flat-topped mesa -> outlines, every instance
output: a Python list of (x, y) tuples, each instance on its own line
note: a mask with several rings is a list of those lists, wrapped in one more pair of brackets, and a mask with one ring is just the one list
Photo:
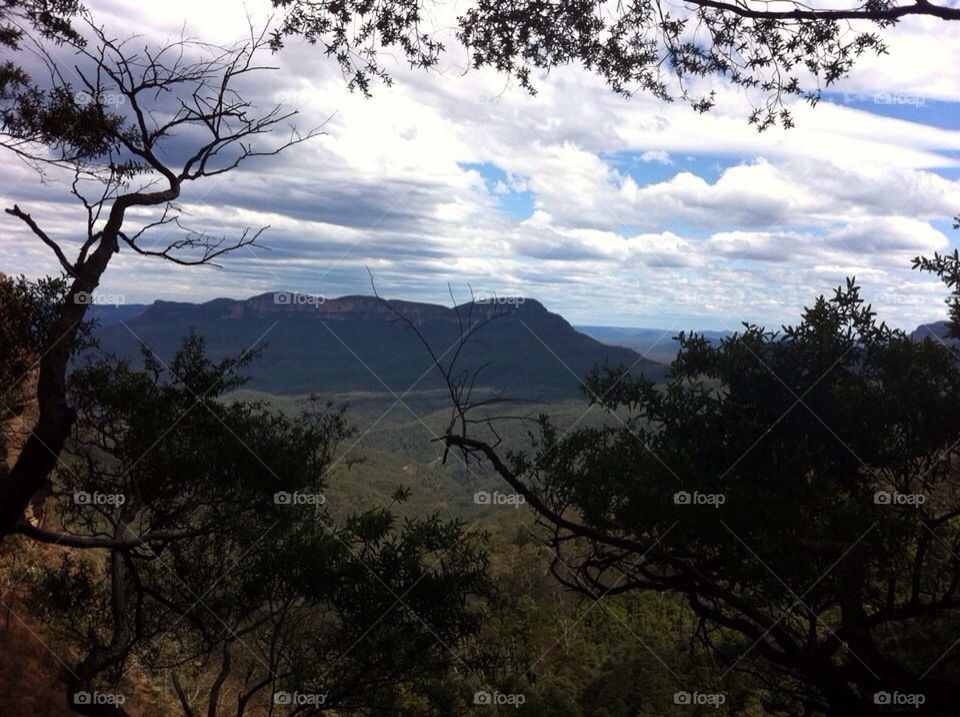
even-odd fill
[(559, 316), (552, 314), (538, 301), (519, 297), (499, 297), (492, 299), (481, 299), (452, 308), (443, 305), (397, 300), (382, 300), (374, 296), (354, 295), (333, 298), (302, 292), (279, 291), (262, 294), (243, 300), (221, 298), (198, 304), (157, 300), (144, 313), (152, 319), (172, 319), (185, 316), (215, 320), (222, 320), (297, 316), (302, 319), (312, 317), (326, 321), (354, 320), (359, 318), (393, 320), (399, 318), (398, 313), (416, 324), (427, 322), (450, 322), (456, 325), (458, 311), (462, 322), (470, 317), (474, 322), (495, 316), (505, 316), (515, 314), (519, 316), (546, 315), (562, 320)]
[[(450, 361), (456, 352), (458, 370), (466, 376), (478, 372), (478, 386), (523, 399), (580, 397), (580, 380), (599, 362), (633, 367), (633, 372), (661, 376), (664, 369), (630, 349), (603, 344), (578, 331), (561, 316), (547, 310), (539, 301), (518, 297), (485, 297), (456, 307), (355, 295), (332, 298), (317, 295), (271, 292), (243, 300), (219, 299), (201, 304), (158, 301), (120, 326), (105, 319), (96, 332), (102, 349), (133, 361), (141, 360), (141, 342), (169, 363), (186, 333), (193, 328), (203, 335), (211, 358), (238, 354), (256, 347), (263, 355), (249, 367), (249, 388), (279, 394), (332, 393), (444, 388), (423, 341)], [(462, 353), (450, 350), (470, 327), (469, 345)], [(416, 326), (418, 337), (400, 315)]]

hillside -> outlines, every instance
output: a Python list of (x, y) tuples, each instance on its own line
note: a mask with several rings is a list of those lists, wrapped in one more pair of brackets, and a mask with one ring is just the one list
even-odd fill
[(949, 321), (938, 321), (918, 326), (914, 331), (910, 333), (910, 337), (915, 340), (920, 340), (927, 338), (939, 339), (948, 344), (955, 345), (958, 343), (958, 339), (950, 337), (949, 332)]
[(448, 362), (455, 351), (461, 321), (469, 317), (473, 323), (497, 315), (474, 334), (458, 362), (458, 371), (480, 372), (476, 385), (501, 390), (508, 396), (529, 399), (574, 396), (579, 393), (579, 379), (596, 363), (624, 364), (655, 379), (664, 375), (665, 366), (645, 359), (631, 349), (606, 345), (574, 329), (567, 321), (532, 299), (505, 304), (467, 304), (454, 309), (432, 304), (392, 301), (389, 307), (375, 297), (350, 296), (311, 303), (277, 303), (272, 292), (243, 300), (219, 299), (200, 304), (159, 301), (128, 318), (117, 320), (108, 307), (97, 307), (101, 322), (97, 332), (102, 350), (139, 361), (141, 342), (167, 362), (188, 330), (197, 329), (205, 338), (212, 357), (241, 353), (255, 347), (262, 349), (262, 357), (250, 367), (250, 388), (280, 395), (358, 391), (396, 391), (438, 389), (442, 384), (429, 355), (410, 326), (399, 320), (392, 308), (407, 316), (438, 355)]
[(605, 344), (629, 348), (652, 360), (668, 364), (676, 356), (680, 344), (674, 339), (681, 331), (692, 332), (702, 335), (711, 343), (716, 344), (733, 333), (732, 331), (700, 331), (686, 327), (680, 327), (668, 329), (612, 326), (594, 326), (585, 325), (574, 327), (579, 331)]

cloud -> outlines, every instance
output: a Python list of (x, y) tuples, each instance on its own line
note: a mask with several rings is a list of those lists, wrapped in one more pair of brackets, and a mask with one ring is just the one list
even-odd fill
[(640, 159), (645, 162), (655, 162), (666, 165), (672, 165), (673, 163), (668, 153), (663, 150), (647, 150), (640, 155)]

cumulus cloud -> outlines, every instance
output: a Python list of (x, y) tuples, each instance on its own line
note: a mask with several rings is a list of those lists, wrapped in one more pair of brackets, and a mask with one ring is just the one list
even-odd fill
[(674, 164), (667, 152), (663, 150), (647, 150), (640, 155), (640, 160), (647, 162), (655, 162), (666, 165)]

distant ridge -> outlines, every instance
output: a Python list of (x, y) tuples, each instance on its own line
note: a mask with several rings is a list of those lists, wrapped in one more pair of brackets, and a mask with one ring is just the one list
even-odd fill
[[(597, 326), (579, 325), (576, 329), (604, 343), (630, 348), (647, 357), (666, 363), (677, 353), (678, 345), (674, 338), (682, 329), (662, 329), (631, 327)], [(960, 339), (949, 337), (949, 321), (937, 321), (920, 325), (908, 335), (912, 340), (919, 341), (928, 338), (942, 341), (948, 345), (960, 346)], [(705, 331), (693, 329), (693, 332), (705, 337), (709, 343), (716, 345), (723, 339), (734, 334), (734, 331)]]
[(200, 304), (162, 301), (129, 312), (130, 307), (97, 307), (101, 321), (97, 334), (102, 349), (139, 363), (141, 341), (167, 363), (184, 335), (193, 327), (205, 337), (210, 355), (216, 357), (262, 347), (263, 354), (248, 370), (251, 388), (277, 394), (329, 393), (353, 391), (394, 392), (441, 388), (441, 382), (427, 352), (408, 325), (398, 319), (394, 308), (410, 320), (438, 355), (449, 356), (459, 336), (458, 311), (463, 322), (469, 314), (475, 322), (496, 314), (470, 341), (458, 366), (471, 374), (479, 369), (477, 386), (504, 391), (505, 396), (530, 399), (579, 395), (581, 379), (593, 365), (603, 362), (633, 366), (633, 372), (659, 380), (667, 369), (628, 348), (606, 345), (574, 329), (564, 318), (547, 310), (538, 300), (504, 296), (488, 303), (463, 304), (455, 309), (433, 304), (390, 300), (387, 305), (376, 297), (355, 295), (329, 299), (281, 292), (262, 294), (245, 300), (217, 299)]
[(95, 320), (99, 322), (100, 326), (105, 326), (124, 321), (129, 321), (143, 313), (152, 306), (148, 304), (120, 304), (116, 305), (104, 304), (93, 304), (88, 307), (86, 318), (89, 320)]
[(913, 340), (921, 340), (925, 338), (929, 338), (940, 339), (949, 344), (959, 344), (960, 340), (949, 336), (949, 322), (945, 321), (939, 321), (926, 324), (922, 324), (909, 335)]
[[(679, 327), (672, 329), (662, 329), (631, 327), (591, 326), (576, 326), (577, 330), (606, 344), (629, 348), (650, 359), (665, 363), (672, 361), (679, 349), (679, 343), (673, 339), (684, 329), (690, 334), (690, 327)], [(733, 334), (732, 331), (709, 331), (695, 331), (702, 335), (712, 344), (717, 344), (724, 338)]]

